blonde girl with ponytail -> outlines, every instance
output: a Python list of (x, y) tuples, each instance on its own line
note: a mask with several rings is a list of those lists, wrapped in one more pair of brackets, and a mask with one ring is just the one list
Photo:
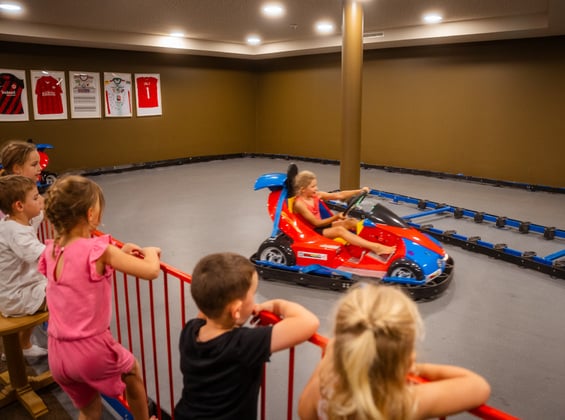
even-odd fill
[[(490, 394), (490, 386), (482, 377), (466, 369), (453, 366), (415, 363), (415, 345), (423, 330), (422, 320), (415, 303), (401, 291), (393, 287), (361, 283), (352, 289), (339, 301), (335, 317), (334, 335), (329, 344), (325, 356), (314, 372), (303, 392), (299, 404), (300, 419), (395, 420), (436, 418), (471, 409), (486, 402)], [(431, 381), (417, 385), (408, 381), (409, 373), (416, 373)]]

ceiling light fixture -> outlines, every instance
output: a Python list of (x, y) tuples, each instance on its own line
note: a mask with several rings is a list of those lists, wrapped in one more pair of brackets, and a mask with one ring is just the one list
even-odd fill
[(424, 15), (423, 19), (425, 23), (432, 24), (438, 23), (442, 21), (443, 19), (443, 17), (442, 16), (438, 14), (433, 13), (431, 14)]
[(262, 11), (266, 16), (271, 17), (279, 17), (284, 15), (285, 10), (283, 6), (277, 3), (267, 3), (262, 7)]
[(0, 6), (0, 10), (12, 13), (17, 13), (22, 11), (22, 7), (20, 5), (13, 3), (1, 3)]
[(316, 30), (318, 33), (325, 34), (333, 33), (334, 31), (334, 27), (333, 23), (325, 21), (321, 21), (316, 24)]
[(259, 36), (255, 35), (251, 35), (247, 37), (247, 43), (250, 45), (258, 45), (261, 43), (261, 39)]
[(174, 31), (176, 32), (171, 32), (169, 35), (169, 36), (174, 37), (181, 38), (185, 36), (185, 34), (184, 33), (179, 31)]

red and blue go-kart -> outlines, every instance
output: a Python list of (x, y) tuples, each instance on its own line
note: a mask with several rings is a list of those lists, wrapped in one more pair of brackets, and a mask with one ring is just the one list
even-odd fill
[[(453, 262), (437, 240), (410, 226), (401, 218), (379, 203), (370, 194), (364, 193), (352, 198), (347, 204), (336, 202), (327, 203), (333, 208), (359, 219), (356, 233), (365, 239), (389, 246), (396, 245), (396, 251), (390, 256), (383, 258), (363, 248), (346, 243), (340, 239), (329, 239), (315, 232), (309, 223), (292, 211), (293, 200), (292, 187), (297, 171), (296, 165), (291, 164), (287, 173), (271, 173), (260, 176), (255, 183), (254, 190), (268, 188), (270, 192), (268, 199), (268, 211), (273, 223), (272, 235), (264, 241), (251, 259), (262, 278), (282, 280), (293, 283), (336, 290), (345, 289), (360, 279), (400, 285), (416, 300), (432, 299), (444, 292), (451, 281), (453, 272)], [(331, 211), (326, 203), (320, 202), (322, 217), (330, 217)]]

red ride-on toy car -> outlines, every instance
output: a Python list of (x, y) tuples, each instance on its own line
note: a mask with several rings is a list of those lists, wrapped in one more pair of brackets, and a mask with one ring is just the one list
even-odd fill
[[(414, 299), (432, 299), (441, 294), (451, 282), (453, 271), (453, 262), (437, 240), (408, 225), (404, 220), (365, 193), (352, 198), (347, 204), (331, 203), (342, 208), (345, 214), (351, 214), (360, 219), (356, 233), (366, 239), (389, 246), (396, 245), (396, 252), (385, 260), (366, 249), (322, 236), (314, 231), (310, 224), (292, 212), (293, 199), (292, 184), (298, 171), (296, 165), (291, 164), (287, 173), (272, 173), (263, 175), (256, 180), (255, 190), (269, 188), (268, 211), (273, 223), (272, 235), (265, 240), (251, 258), (262, 278), (275, 279), (293, 283), (337, 290), (346, 289), (356, 281), (368, 279), (389, 284), (397, 284), (406, 289)], [(321, 201), (321, 217), (328, 217), (332, 211)]]
[[(39, 163), (42, 170), (38, 180), (38, 188), (40, 192), (44, 192), (50, 185), (54, 183), (57, 178), (57, 174), (46, 170), (49, 162), (49, 157), (45, 150), (49, 149), (53, 149), (55, 147), (50, 144), (41, 143), (36, 145), (36, 147), (40, 158)], [(29, 143), (34, 141), (28, 140)]]

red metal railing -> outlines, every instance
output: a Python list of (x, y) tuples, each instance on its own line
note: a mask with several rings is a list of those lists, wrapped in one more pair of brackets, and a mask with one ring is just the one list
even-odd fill
[[(140, 363), (148, 395), (155, 403), (159, 419), (173, 417), (175, 401), (179, 398), (182, 385), (177, 348), (178, 336), (191, 310), (196, 315), (196, 307), (190, 308), (187, 304), (186, 294), (191, 281), (191, 276), (162, 262), (160, 278), (149, 282), (121, 273), (114, 273), (114, 309), (111, 329), (116, 339), (136, 355)], [(287, 394), (286, 403), (287, 419), (291, 420), (293, 415), (295, 388), (294, 380), (295, 376), (296, 348), (288, 350)], [(468, 412), (479, 418), (489, 420), (516, 420), (517, 418), (487, 405), (483, 405)], [(267, 419), (267, 391), (269, 366), (264, 371), (260, 400), (260, 411), (261, 419)], [(322, 355), (328, 341), (326, 337), (316, 334), (309, 339), (310, 343), (318, 347)], [(259, 322), (262, 326), (277, 323), (280, 319), (272, 313), (261, 312)], [(39, 235), (42, 240), (53, 237), (53, 229), (45, 221), (40, 228)], [(121, 242), (115, 241), (116, 245), (121, 246)], [(162, 370), (160, 363), (166, 363)]]

